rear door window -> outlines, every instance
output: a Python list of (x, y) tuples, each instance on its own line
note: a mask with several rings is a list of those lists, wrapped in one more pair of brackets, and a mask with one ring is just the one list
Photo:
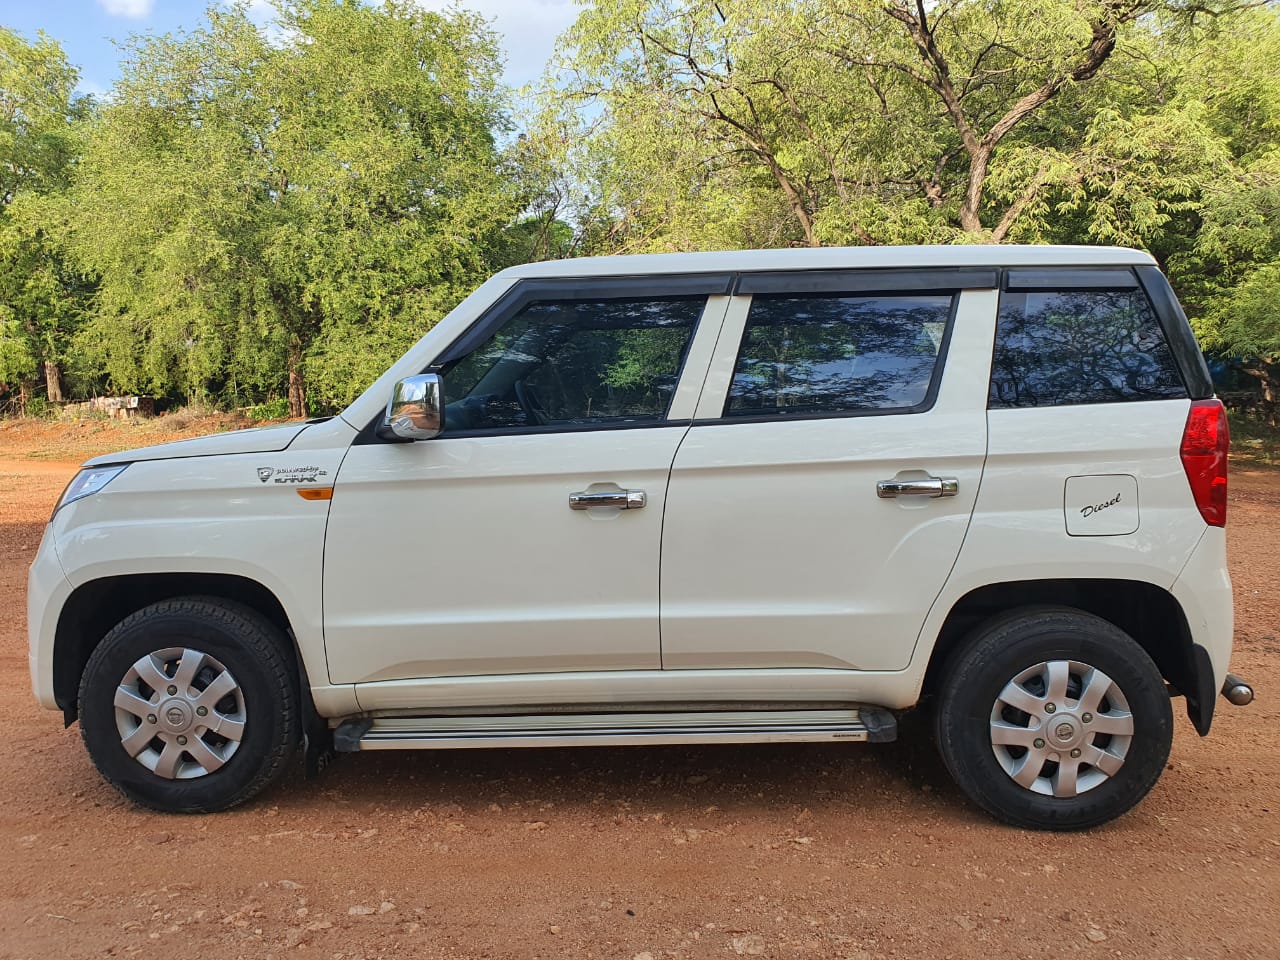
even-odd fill
[(1186, 398), (1187, 391), (1161, 327), (1142, 289), (1121, 290), (1067, 289), (1038, 292), (1004, 291), (1000, 301), (989, 398), (991, 408), (1030, 407)]
[(927, 407), (951, 313), (951, 294), (905, 295), (818, 295), (801, 297), (757, 294), (752, 301), (724, 412), (726, 418), (793, 416), (806, 417), (882, 412), (909, 412)]

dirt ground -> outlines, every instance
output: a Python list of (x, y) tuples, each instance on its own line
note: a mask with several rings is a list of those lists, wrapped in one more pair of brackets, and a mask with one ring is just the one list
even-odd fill
[[(582, 957), (648, 960), (750, 956), (785, 958), (1153, 958), (1280, 958), (1280, 584), (1280, 472), (1235, 471), (1228, 536), (1238, 612), (1234, 669), (1255, 683), (1259, 698), (1247, 709), (1221, 703), (1211, 737), (1201, 740), (1180, 713), (1172, 759), (1155, 791), (1132, 814), (1104, 828), (1076, 835), (1037, 834), (998, 826), (960, 798), (918, 730), (898, 744), (494, 751), (357, 755), (343, 758), (315, 782), (294, 778), (247, 806), (217, 817), (164, 816), (132, 807), (98, 779), (73, 729), (32, 701), (27, 673), (24, 598), (26, 572), (54, 500), (75, 464), (33, 460), (33, 436), (0, 432), (0, 518), (0, 730), (0, 893), (0, 958), (151, 957), (230, 958)], [(91, 453), (92, 439), (56, 448)]]

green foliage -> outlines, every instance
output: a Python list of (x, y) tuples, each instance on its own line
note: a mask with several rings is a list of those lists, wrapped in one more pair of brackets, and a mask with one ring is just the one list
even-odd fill
[(1072, 3), (1055, 0), (945, 0), (933, 4), (832, 0), (595, 0), (564, 39), (532, 145), (575, 173), (581, 187), (576, 203), (584, 248), (606, 252), (818, 244), (857, 244), (997, 241), (1123, 244), (1151, 249), (1169, 270), (1206, 345), (1223, 353), (1280, 358), (1280, 164), (1280, 13), (1271, 5), (1124, 0)]
[(586, 204), (592, 218), (609, 223), (606, 236), (640, 250), (717, 246), (951, 241), (964, 232), (1003, 238), (1032, 198), (1022, 195), (1062, 170), (1055, 138), (1027, 135), (990, 194), (985, 192), (996, 146), (1026, 128), (1027, 99), (1049, 101), (1107, 54), (1092, 49), (1096, 35), (1113, 36), (1137, 15), (1137, 4), (1093, 5), (1031, 0), (991, 5), (968, 0), (925, 6), (827, 0), (747, 0), (727, 5), (711, 0), (633, 0), (591, 4), (565, 40), (564, 84), (549, 97), (548, 122), (562, 126), (583, 102), (592, 105), (577, 136), (561, 138), (595, 191)]
[(290, 415), (288, 398), (281, 397), (251, 406), (246, 411), (246, 416), (252, 421), (265, 421), (285, 419)]
[(92, 108), (88, 101), (74, 95), (77, 72), (69, 65), (57, 43), (42, 35), (32, 44), (6, 28), (0, 27), (0, 384), (27, 386), (44, 374), (50, 399), (61, 399), (61, 370), (71, 340), (87, 307), (92, 288), (69, 261), (64, 247), (66, 208), (63, 197), (79, 148), (78, 125)]
[(603, 384), (619, 389), (631, 389), (643, 393), (652, 390), (657, 380), (679, 369), (681, 357), (688, 341), (666, 329), (636, 329), (627, 331), (617, 338), (616, 353), (604, 365)]
[(1206, 153), (1189, 215), (1152, 236), (1150, 244), (1167, 258), (1173, 282), (1183, 294), (1202, 344), (1219, 355), (1248, 358), (1250, 372), (1261, 384), (1261, 393), (1273, 423), (1280, 405), (1280, 205), (1280, 47), (1280, 10), (1265, 7), (1207, 26), (1190, 37), (1194, 42), (1177, 65), (1176, 109), (1198, 111), (1205, 132), (1190, 145)]
[(25, 413), (27, 417), (39, 419), (49, 419), (56, 418), (59, 409), (52, 404), (44, 397), (36, 395), (28, 399)]
[[(341, 407), (493, 270), (530, 260), (597, 253), (829, 244), (992, 242), (1120, 243), (1151, 249), (1170, 274), (1204, 344), (1223, 355), (1250, 357), (1272, 400), (1280, 393), (1280, 12), (1242, 0), (970, 0), (588, 0), (532, 112), (516, 130), (492, 32), (470, 12), (428, 13), (409, 0), (374, 5), (343, 0), (277, 0), (278, 25), (264, 33), (239, 5), (213, 4), (200, 28), (188, 34), (134, 37), (124, 45), (124, 75), (100, 106), (74, 94), (76, 73), (54, 41), (0, 29), (0, 385), (30, 398), (35, 387), (147, 393), (295, 415)], [(658, 390), (653, 371), (669, 366), (670, 341), (648, 334), (627, 337), (599, 361), (609, 389)]]
[(282, 40), (270, 43), (240, 8), (210, 7), (207, 26), (186, 36), (133, 38), (124, 75), (89, 139), (75, 191), (74, 244), (80, 259), (100, 277), (99, 309), (78, 342), (87, 362), (102, 368), (115, 389), (161, 392), (175, 387), (194, 400), (215, 393), (231, 399), (287, 392), (291, 413), (343, 405), (490, 272), (489, 246), (519, 210), (520, 198), (507, 185), (495, 136), (505, 128), (495, 40), (478, 19), (464, 12), (430, 13), (406, 2), (373, 7), (334, 0), (300, 0), (278, 7)]
[[(586, 186), (579, 201), (586, 237), (598, 248), (648, 250), (811, 244), (1056, 240), (1152, 245), (1153, 237), (1197, 211), (1205, 183), (1244, 149), (1260, 155), (1274, 149), (1274, 104), (1259, 110), (1258, 101), (1273, 96), (1275, 56), (1242, 46), (1259, 29), (1275, 39), (1274, 11), (1237, 14), (1226, 5), (1197, 4), (1194, 10), (1150, 0), (1068, 3), (1057, 0), (949, 0), (933, 4), (831, 0), (613, 0), (591, 3), (564, 40), (555, 83), (544, 92), (541, 145), (559, 153)], [(1232, 52), (1257, 67), (1225, 96), (1216, 76), (1191, 76), (1186, 55), (1208, 49), (1222, 35), (1240, 41)], [(1273, 131), (1223, 129), (1217, 104), (1228, 103)]]

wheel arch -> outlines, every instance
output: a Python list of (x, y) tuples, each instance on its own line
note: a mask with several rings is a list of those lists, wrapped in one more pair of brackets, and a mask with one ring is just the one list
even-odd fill
[(303, 692), (308, 688), (305, 665), (297, 649), (290, 620), (282, 604), (271, 590), (251, 578), (228, 574), (198, 573), (141, 573), (100, 578), (81, 584), (69, 595), (60, 612), (55, 633), (53, 655), (53, 683), (55, 700), (68, 726), (78, 718), (77, 695), (83, 671), (94, 649), (110, 630), (132, 613), (159, 601), (185, 596), (197, 596), (234, 601), (255, 610), (273, 624), (289, 641), (289, 649), (285, 651), (295, 662)]
[(1216, 701), (1212, 667), (1205, 649), (1194, 642), (1184, 611), (1172, 593), (1150, 582), (1132, 580), (1070, 578), (1012, 581), (990, 584), (974, 589), (955, 602), (941, 628), (929, 660), (922, 691), (925, 696), (936, 693), (947, 672), (947, 664), (952, 654), (977, 626), (995, 616), (1020, 608), (1049, 605), (1074, 608), (1098, 616), (1126, 632), (1150, 655), (1167, 683), (1186, 698), (1188, 716), (1199, 735), (1208, 734)]

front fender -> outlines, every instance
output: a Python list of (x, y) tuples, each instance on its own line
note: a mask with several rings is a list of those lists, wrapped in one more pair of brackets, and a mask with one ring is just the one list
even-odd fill
[(330, 485), (340, 463), (343, 450), (293, 452), (134, 462), (102, 491), (58, 509), (48, 530), (67, 580), (73, 588), (107, 578), (160, 574), (200, 574), (227, 575), (254, 581), (275, 596), (288, 617), (305, 667), (313, 682), (327, 683), (321, 596), (324, 539), (329, 501), (304, 499), (298, 489)]

